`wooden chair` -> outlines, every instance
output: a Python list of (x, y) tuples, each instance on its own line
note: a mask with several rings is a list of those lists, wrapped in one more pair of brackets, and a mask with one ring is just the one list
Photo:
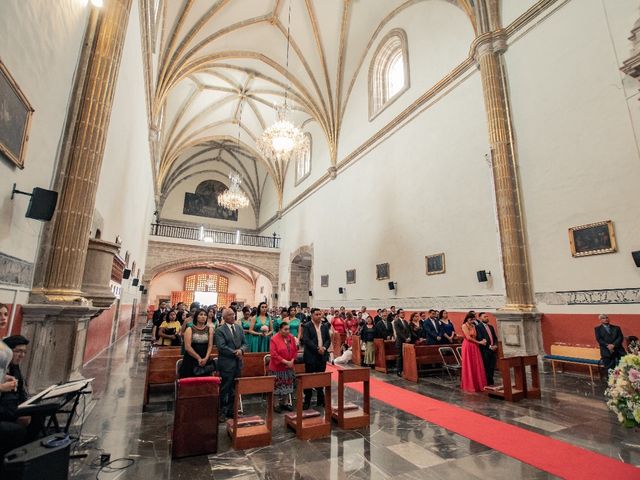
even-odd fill
[[(501, 398), (508, 401), (518, 401), (525, 397), (525, 388), (524, 369), (522, 361), (522, 357), (511, 357), (507, 358), (498, 358), (497, 366), (501, 374), (503, 384), (500, 386), (489, 386), (485, 387), (485, 391), (490, 396)], [(513, 373), (513, 381), (512, 378), (512, 371)]]
[[(355, 368), (353, 369), (338, 369), (338, 401), (337, 406), (333, 405), (333, 412), (332, 416), (340, 428), (345, 429), (356, 429), (366, 427), (370, 425), (370, 368)], [(350, 383), (363, 383), (363, 404), (362, 408), (352, 403), (345, 404), (344, 399), (344, 394), (345, 384)]]
[(455, 352), (454, 348), (446, 346), (438, 347), (438, 351), (441, 358), (444, 369), (448, 374), (450, 379), (453, 380), (457, 379), (459, 372), (461, 372), (461, 364)]
[[(275, 385), (275, 377), (269, 376), (263, 376), (259, 377), (244, 377), (236, 379), (236, 383), (234, 405), (234, 415), (233, 419), (229, 419), (226, 424), (228, 433), (231, 438), (233, 448), (238, 449), (246, 449), (267, 446), (271, 444), (272, 436), (272, 423), (273, 393)], [(240, 398), (243, 394), (247, 395), (252, 394), (266, 394), (267, 398), (266, 413), (265, 418), (260, 416), (240, 417), (238, 413)]]
[[(538, 358), (535, 354), (530, 356), (523, 356), (522, 359), (524, 382), (524, 394), (526, 398), (541, 398), (541, 394), (539, 370)], [(529, 367), (531, 379), (531, 383), (530, 385), (527, 376), (527, 367)]]
[(388, 373), (388, 362), (395, 362), (397, 357), (398, 351), (394, 340), (374, 339), (375, 357), (375, 370), (384, 373)]
[[(217, 453), (218, 429), (218, 410), (220, 377), (196, 377), (176, 380), (174, 412), (174, 423), (172, 433), (172, 458), (178, 458), (187, 456)], [(193, 415), (197, 411), (197, 416)]]
[[(308, 373), (297, 375), (297, 393), (296, 411), (285, 415), (285, 426), (295, 430), (297, 439), (308, 440), (323, 438), (329, 436), (331, 431), (331, 373), (327, 372), (323, 373)], [(303, 410), (304, 389), (324, 388), (325, 392), (325, 400), (324, 415), (314, 410)]]

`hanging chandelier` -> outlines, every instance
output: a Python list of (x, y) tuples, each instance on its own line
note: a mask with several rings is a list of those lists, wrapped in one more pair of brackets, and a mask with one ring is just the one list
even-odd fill
[(218, 200), (218, 204), (229, 210), (236, 210), (248, 207), (250, 202), (245, 193), (240, 188), (242, 181), (240, 174), (236, 172), (231, 172), (229, 176), (230, 185), (229, 188), (222, 193), (218, 195), (217, 200)]
[[(265, 130), (262, 135), (257, 141), (257, 149), (267, 158), (273, 160), (284, 165), (286, 165), (293, 156), (304, 152), (308, 146), (303, 133), (290, 121), (289, 117), (291, 109), (287, 102), (289, 86), (288, 84), (284, 92), (284, 102), (277, 107), (277, 121)], [(290, 0), (289, 4), (286, 51), (286, 69), (288, 74), (289, 61), (290, 39), (291, 9), (292, 0)]]

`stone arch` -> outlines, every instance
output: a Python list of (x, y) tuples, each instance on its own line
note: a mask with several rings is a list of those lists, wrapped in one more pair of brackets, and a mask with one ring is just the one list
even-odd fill
[(228, 256), (218, 255), (210, 255), (212, 256), (184, 258), (177, 260), (169, 261), (159, 264), (150, 269), (145, 276), (148, 280), (152, 280), (156, 277), (168, 271), (184, 270), (205, 267), (209, 265), (215, 268), (214, 263), (222, 263), (233, 264), (244, 267), (263, 275), (273, 284), (277, 285), (277, 274), (253, 263), (242, 259), (232, 258)]
[(306, 304), (311, 307), (312, 299), (309, 295), (309, 291), (313, 292), (313, 244), (301, 246), (290, 254), (289, 269), (289, 304), (293, 303)]

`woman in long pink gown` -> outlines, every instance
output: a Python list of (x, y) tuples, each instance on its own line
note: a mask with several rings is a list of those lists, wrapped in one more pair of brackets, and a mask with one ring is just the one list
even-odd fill
[(487, 342), (484, 339), (479, 342), (476, 338), (476, 329), (471, 321), (476, 316), (472, 313), (468, 313), (462, 325), (462, 330), (464, 338), (462, 346), (462, 360), (461, 387), (464, 392), (482, 392), (487, 384), (483, 361), (479, 345)]

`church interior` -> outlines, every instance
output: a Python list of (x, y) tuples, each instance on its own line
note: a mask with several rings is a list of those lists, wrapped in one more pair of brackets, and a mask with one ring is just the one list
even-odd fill
[(640, 478), (640, 217), (637, 211), (640, 176), (640, 1), (629, 0), (1, 0), (0, 13), (0, 479), (49, 479), (332, 480)]

